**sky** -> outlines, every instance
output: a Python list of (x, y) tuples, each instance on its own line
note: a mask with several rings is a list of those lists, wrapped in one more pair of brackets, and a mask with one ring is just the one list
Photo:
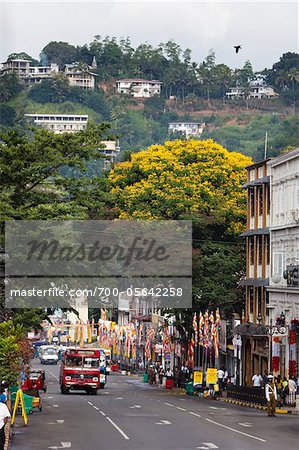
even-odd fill
[[(65, 41), (77, 46), (92, 42), (94, 35), (124, 37), (129, 36), (134, 47), (146, 42), (154, 46), (172, 39), (184, 49), (189, 47), (192, 51), (192, 59), (197, 62), (203, 61), (211, 48), (215, 51), (217, 63), (224, 63), (233, 68), (242, 67), (246, 60), (250, 60), (255, 71), (270, 67), (287, 51), (298, 52), (298, 1), (273, 1), (267, 0), (263, 2), (253, 1), (183, 1), (161, 0), (157, 2), (147, 0), (131, 1), (113, 1), (105, 2), (100, 0), (75, 2), (48, 1), (41, 0), (33, 2), (19, 1), (20, 2), (7, 1), (1, 3), (1, 35), (0, 62), (4, 62), (10, 53), (23, 51), (38, 59), (41, 49), (51, 41)], [(243, 47), (237, 55), (234, 51), (234, 46), (239, 44)]]

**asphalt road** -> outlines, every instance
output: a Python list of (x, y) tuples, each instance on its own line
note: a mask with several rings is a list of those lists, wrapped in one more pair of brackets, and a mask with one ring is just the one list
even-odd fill
[(46, 366), (46, 374), (48, 385), (48, 393), (42, 394), (43, 412), (35, 412), (29, 416), (29, 424), (25, 428), (18, 416), (12, 443), (12, 450), (36, 450), (69, 448), (75, 450), (174, 450), (209, 449), (236, 450), (275, 450), (288, 448), (293, 449), (298, 448), (298, 416), (288, 415), (281, 415), (271, 418), (264, 412), (184, 395), (175, 395), (168, 391), (145, 384), (139, 378), (110, 374), (105, 390), (100, 390), (97, 396), (89, 395), (82, 391), (65, 395), (60, 394), (58, 379), (59, 366)]

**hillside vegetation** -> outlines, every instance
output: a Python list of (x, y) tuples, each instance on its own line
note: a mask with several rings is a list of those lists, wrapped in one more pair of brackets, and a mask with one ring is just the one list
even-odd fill
[[(110, 122), (113, 133), (119, 138), (122, 151), (138, 151), (152, 144), (161, 144), (167, 140), (171, 140), (181, 136), (168, 136), (168, 122), (173, 121), (190, 121), (205, 122), (205, 127), (202, 138), (212, 138), (231, 151), (239, 151), (257, 160), (262, 158), (266, 131), (268, 135), (268, 156), (277, 156), (286, 146), (299, 146), (298, 123), (296, 107), (299, 100), (299, 56), (295, 53), (286, 53), (271, 68), (256, 74), (248, 60), (242, 68), (233, 70), (224, 64), (217, 64), (215, 54), (212, 50), (203, 62), (192, 61), (191, 49), (183, 49), (172, 40), (155, 48), (149, 44), (142, 44), (134, 49), (128, 38), (117, 41), (116, 38), (96, 36), (93, 42), (80, 47), (61, 42), (51, 42), (42, 49), (40, 64), (58, 63), (61, 68), (64, 64), (76, 61), (82, 64), (90, 64), (95, 56), (97, 67), (93, 69), (98, 75), (99, 83), (94, 92), (68, 86), (67, 81), (62, 74), (54, 78), (28, 88), (20, 84), (16, 76), (7, 74), (0, 77), (0, 124), (1, 128), (12, 127), (25, 128), (24, 113), (45, 113), (88, 114), (90, 121), (97, 123), (104, 121)], [(115, 92), (115, 80), (124, 77), (141, 77), (149, 79), (159, 79), (163, 82), (161, 97), (154, 97), (146, 99), (137, 99)], [(272, 84), (280, 95), (279, 99), (248, 99), (233, 101), (224, 100), (224, 95), (229, 86), (242, 85), (245, 93), (250, 83), (260, 79)], [(23, 54), (14, 54), (9, 57), (17, 57)], [(39, 64), (39, 61), (32, 60), (32, 64)]]

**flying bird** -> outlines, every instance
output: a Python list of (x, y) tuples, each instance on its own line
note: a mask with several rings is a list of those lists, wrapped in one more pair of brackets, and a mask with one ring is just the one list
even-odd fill
[(237, 54), (241, 48), (241, 45), (236, 45), (235, 47), (234, 45), (235, 51)]

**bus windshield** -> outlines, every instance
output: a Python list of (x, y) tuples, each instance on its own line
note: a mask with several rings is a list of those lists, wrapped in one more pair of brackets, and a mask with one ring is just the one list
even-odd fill
[(83, 360), (83, 366), (89, 368), (98, 368), (99, 366), (99, 359), (97, 358), (88, 357), (84, 357)]
[(68, 367), (82, 367), (82, 357), (80, 356), (67, 356), (65, 361), (65, 365)]

